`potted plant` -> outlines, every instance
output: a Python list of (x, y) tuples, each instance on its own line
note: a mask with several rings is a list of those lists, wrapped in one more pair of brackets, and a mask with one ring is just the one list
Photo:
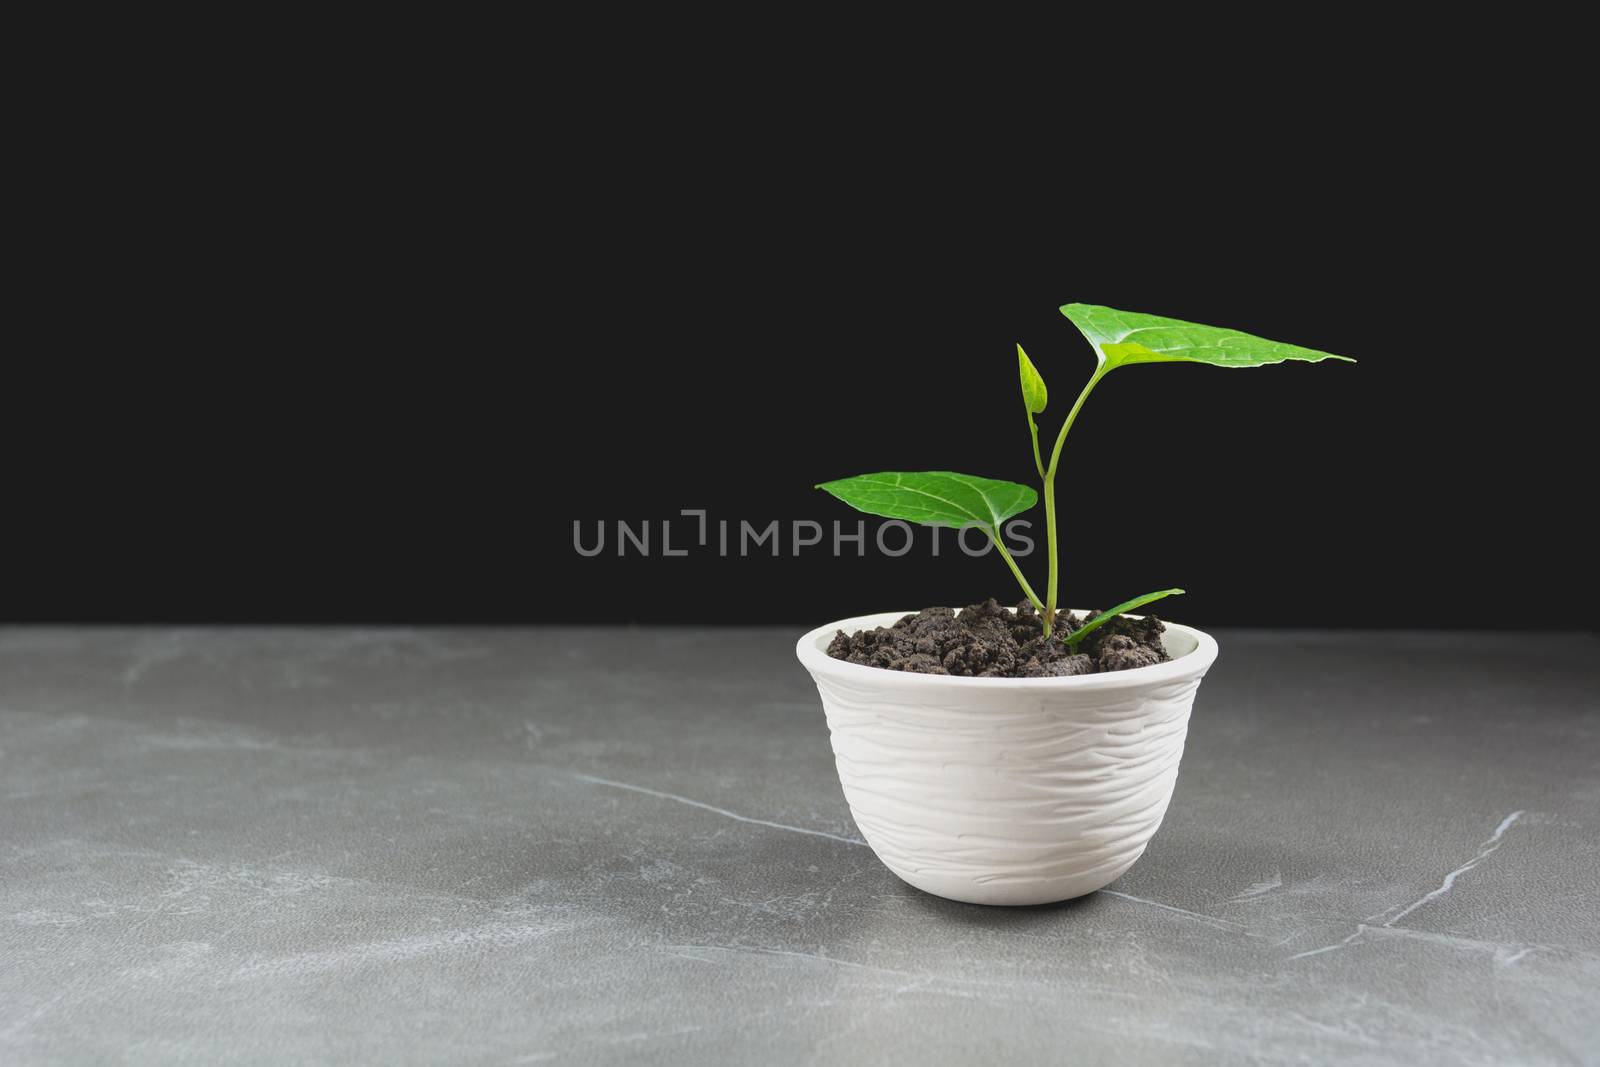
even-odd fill
[(801, 637), (796, 652), (820, 691), (843, 790), (860, 831), (882, 861), (905, 882), (939, 896), (972, 903), (1022, 905), (1064, 900), (1101, 889), (1125, 872), (1141, 855), (1171, 800), (1195, 691), (1217, 654), (1217, 642), (1199, 630), (1128, 613), (1183, 589), (1150, 592), (1094, 615), (1061, 610), (1055, 482), (1068, 432), (1091, 392), (1110, 372), (1135, 364), (1181, 361), (1236, 367), (1346, 358), (1219, 328), (1093, 305), (1069, 304), (1060, 309), (1096, 350), (1097, 366), (1072, 405), (1045, 462), (1035, 418), (1047, 408), (1046, 383), (1019, 344), (1021, 390), (1045, 507), (1048, 572), (1044, 599), (1036, 594), (1003, 541), (1004, 523), (1036, 505), (1039, 493), (1018, 483), (942, 471), (875, 473), (823, 483), (817, 487), (868, 514), (923, 524), (984, 530), (1027, 598), (1013, 611), (996, 604), (872, 615), (833, 622)]

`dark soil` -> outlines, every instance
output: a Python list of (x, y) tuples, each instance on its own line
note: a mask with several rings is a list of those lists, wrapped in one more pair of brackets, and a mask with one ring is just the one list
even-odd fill
[(850, 635), (839, 631), (826, 651), (834, 658), (868, 666), (926, 674), (1021, 678), (1060, 677), (1123, 670), (1155, 664), (1169, 659), (1160, 639), (1165, 627), (1154, 615), (1136, 619), (1119, 616), (1082, 640), (1076, 654), (1070, 653), (1062, 639), (1086, 620), (1060, 610), (1050, 639), (1043, 638), (1040, 614), (1026, 601), (1013, 613), (992, 599), (960, 610), (936, 606), (902, 618), (892, 625)]

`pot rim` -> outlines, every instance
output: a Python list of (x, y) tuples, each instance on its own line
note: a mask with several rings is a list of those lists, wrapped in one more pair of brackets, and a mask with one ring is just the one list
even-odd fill
[[(851, 663), (828, 656), (826, 649), (838, 629), (851, 633), (888, 624), (913, 612), (895, 612), (866, 615), (839, 620), (809, 631), (796, 644), (797, 659), (814, 675), (825, 675), (863, 685), (948, 688), (974, 686), (989, 689), (1032, 691), (1088, 691), (1133, 688), (1202, 676), (1218, 656), (1218, 643), (1204, 631), (1162, 619), (1165, 628), (1188, 636), (1196, 643), (1193, 649), (1173, 659), (1150, 666), (1097, 674), (1043, 678), (998, 678), (914, 673)], [(1145, 617), (1129, 613), (1130, 619)]]

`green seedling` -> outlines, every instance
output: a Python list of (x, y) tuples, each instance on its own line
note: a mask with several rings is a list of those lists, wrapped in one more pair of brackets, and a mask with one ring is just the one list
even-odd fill
[[(864, 513), (927, 525), (983, 529), (1017, 580), (1028, 600), (1040, 611), (1045, 636), (1052, 634), (1060, 592), (1055, 483), (1068, 433), (1094, 387), (1115, 369), (1141, 363), (1194, 362), (1232, 368), (1255, 367), (1289, 361), (1355, 360), (1320, 351), (1277, 342), (1235, 331), (1164, 317), (1084, 304), (1068, 304), (1059, 309), (1093, 346), (1098, 364), (1067, 414), (1046, 463), (1041, 451), (1036, 416), (1045, 412), (1049, 395), (1042, 377), (1019, 343), (1017, 347), (1020, 381), (1035, 463), (1042, 485), (1047, 527), (1048, 579), (1044, 601), (1038, 597), (1003, 542), (1001, 532), (1006, 521), (1036, 505), (1039, 493), (1027, 485), (943, 471), (876, 473), (826, 482), (816, 486)], [(1073, 651), (1084, 637), (1117, 616), (1185, 590), (1174, 588), (1144, 594), (1100, 614), (1063, 639)]]

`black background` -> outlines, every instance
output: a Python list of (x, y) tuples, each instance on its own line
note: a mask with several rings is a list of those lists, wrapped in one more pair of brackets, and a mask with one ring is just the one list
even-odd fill
[[(462, 119), (291, 133), (267, 151), (222, 148), (179, 183), (129, 167), (113, 182), (80, 174), (27, 291), (42, 329), (6, 367), (3, 436), (8, 476), (0, 618), (11, 621), (460, 622), (778, 622), (799, 625), (870, 611), (1018, 596), (1000, 561), (945, 553), (835, 558), (825, 547), (774, 557), (617, 558), (614, 522), (675, 519), (680, 508), (707, 508), (712, 522), (858, 519), (813, 483), (872, 470), (948, 469), (1032, 481), (1012, 346), (1024, 343), (1052, 389), (1047, 438), (1092, 367), (1091, 351), (1055, 308), (1078, 300), (1226, 325), (1360, 359), (1239, 371), (1184, 365), (1138, 366), (1110, 376), (1089, 401), (1068, 445), (1061, 481), (1067, 601), (1091, 607), (1171, 584), (1190, 590), (1171, 614), (1200, 625), (1521, 627), (1585, 625), (1593, 569), (1577, 560), (1586, 541), (1588, 297), (1560, 251), (1572, 240), (1569, 189), (1465, 113), (1334, 143), (1331, 113), (1241, 150), (1226, 131), (1175, 124), (1181, 147), (1143, 152), (1039, 129), (1018, 139), (951, 140), (937, 123), (759, 136), (740, 124), (691, 129), (642, 105), (586, 142), (536, 125), (521, 145)], [(574, 552), (573, 521), (611, 526), (602, 557)], [(160, 162), (170, 147), (140, 139), (128, 150)], [(1022, 562), (1042, 591), (1043, 551)]]

